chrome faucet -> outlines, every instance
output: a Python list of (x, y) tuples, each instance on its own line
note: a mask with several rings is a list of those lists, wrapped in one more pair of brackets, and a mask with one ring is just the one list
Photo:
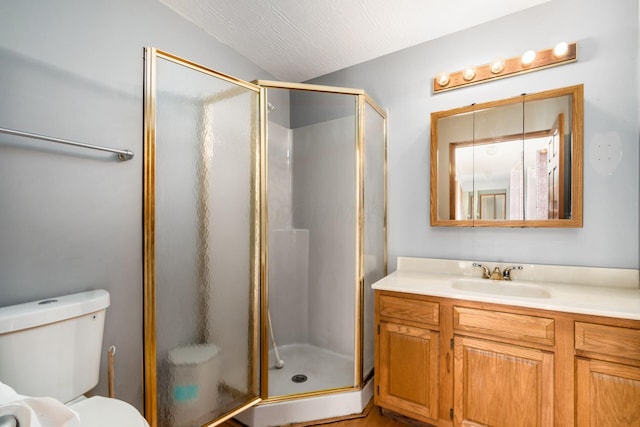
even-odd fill
[(521, 266), (512, 266), (505, 268), (504, 272), (501, 271), (499, 267), (495, 267), (493, 271), (492, 271), (485, 265), (477, 263), (473, 263), (472, 266), (475, 267), (483, 268), (482, 279), (500, 280), (504, 280), (511, 281), (512, 279), (510, 274), (511, 270), (521, 270), (524, 268)]

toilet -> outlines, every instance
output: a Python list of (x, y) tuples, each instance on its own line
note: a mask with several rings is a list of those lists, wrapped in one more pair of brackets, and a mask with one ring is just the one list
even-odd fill
[(83, 396), (98, 384), (105, 315), (110, 302), (109, 293), (103, 289), (80, 293), (0, 308), (0, 381), (12, 388), (20, 395), (34, 397), (53, 397), (77, 413), (82, 427), (105, 427), (109, 426), (148, 427), (148, 423), (132, 405), (120, 400), (98, 396), (87, 397)]

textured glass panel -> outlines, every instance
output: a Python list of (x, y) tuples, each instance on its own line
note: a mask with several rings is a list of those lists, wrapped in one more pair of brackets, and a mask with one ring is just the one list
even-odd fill
[[(269, 376), (269, 397), (353, 386), (354, 372), (354, 324), (356, 267), (356, 177), (355, 96), (277, 89), (268, 89), (268, 96), (276, 108), (270, 114), (268, 141), (268, 168), (269, 240), (268, 245), (269, 308), (274, 338), (283, 364), (280, 369), (276, 368), (275, 350), (270, 345)], [(273, 115), (286, 116), (282, 110), (290, 108), (292, 124), (288, 127), (270, 120)], [(294, 375), (306, 375), (306, 382), (293, 382)]]
[(256, 252), (254, 240), (255, 202), (254, 174), (257, 127), (257, 93), (164, 59), (159, 59), (157, 65), (156, 176), (156, 276), (158, 416), (160, 426), (199, 426), (241, 405), (257, 395), (258, 358), (253, 340), (256, 313), (252, 310), (255, 292), (251, 268)]
[(364, 204), (364, 305), (362, 311), (364, 320), (363, 341), (363, 373), (365, 377), (373, 370), (374, 360), (374, 309), (372, 284), (383, 278), (386, 272), (385, 255), (385, 231), (384, 226), (385, 204), (385, 176), (384, 172), (385, 144), (385, 119), (367, 103), (365, 107), (364, 192), (365, 199)]

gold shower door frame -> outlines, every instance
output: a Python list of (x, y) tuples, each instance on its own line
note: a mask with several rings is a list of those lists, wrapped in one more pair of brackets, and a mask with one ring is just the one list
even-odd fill
[[(268, 397), (268, 336), (267, 315), (269, 284), (266, 269), (268, 265), (268, 244), (262, 245), (261, 264), (265, 269), (262, 273), (262, 295), (263, 305), (261, 330), (262, 342), (261, 340), (262, 354), (261, 378), (264, 403), (268, 403), (362, 389), (364, 385), (373, 375), (373, 369), (369, 372), (364, 372), (364, 319), (363, 312), (365, 293), (365, 247), (364, 243), (365, 205), (365, 109), (367, 104), (383, 119), (383, 176), (384, 180), (383, 191), (384, 208), (383, 217), (383, 262), (384, 276), (387, 275), (388, 256), (387, 239), (387, 170), (388, 157), (387, 114), (364, 90), (360, 89), (265, 80), (254, 81), (264, 90), (270, 88), (295, 90), (355, 96), (356, 139), (355, 144), (355, 177), (356, 199), (354, 203), (356, 213), (355, 236), (355, 269), (356, 275), (354, 283), (355, 300), (354, 321), (355, 330), (354, 337), (354, 369), (353, 386), (334, 388), (282, 396)], [(268, 243), (268, 228), (267, 147), (267, 129), (266, 122), (260, 124), (264, 132), (263, 139), (261, 180), (262, 194), (261, 240)], [(265, 92), (263, 99), (266, 111), (267, 96)], [(266, 114), (260, 118), (266, 120)]]
[[(204, 425), (216, 426), (243, 411), (263, 401), (270, 402), (361, 389), (372, 376), (374, 371), (364, 372), (363, 361), (364, 320), (363, 315), (365, 288), (365, 211), (364, 175), (365, 171), (365, 111), (367, 104), (381, 117), (383, 125), (383, 204), (383, 269), (386, 276), (388, 261), (387, 236), (387, 175), (388, 153), (387, 114), (364, 90), (327, 86), (260, 80), (252, 83), (224, 74), (155, 48), (149, 47), (145, 50), (144, 97), (143, 222), (143, 249), (144, 253), (143, 282), (144, 305), (143, 310), (144, 336), (144, 413), (151, 427), (158, 426), (156, 328), (155, 206), (156, 202), (156, 91), (157, 87), (156, 60), (160, 58), (259, 93), (258, 132), (251, 178), (254, 194), (251, 210), (253, 222), (252, 230), (251, 275), (253, 286), (249, 310), (253, 313), (250, 324), (249, 339), (254, 361), (260, 360), (259, 373), (250, 369), (249, 390), (259, 387), (259, 396), (226, 414)], [(355, 177), (356, 199), (354, 203), (356, 212), (355, 237), (355, 268), (354, 289), (356, 300), (354, 313), (355, 343), (353, 386), (279, 397), (268, 399), (268, 335), (267, 324), (268, 287), (267, 266), (268, 255), (267, 180), (267, 122), (266, 117), (267, 105), (266, 88), (288, 89), (341, 94), (355, 95), (356, 135), (355, 148), (356, 152)]]
[[(251, 90), (258, 94), (259, 112), (259, 131), (252, 134), (253, 145), (251, 186), (252, 192), (250, 211), (251, 221), (250, 275), (251, 279), (250, 306), (246, 308), (250, 313), (248, 337), (251, 360), (249, 360), (248, 391), (257, 390), (257, 396), (229, 412), (204, 424), (206, 426), (216, 426), (261, 401), (262, 392), (259, 387), (259, 372), (252, 368), (260, 357), (259, 346), (260, 340), (259, 331), (261, 307), (263, 303), (260, 297), (260, 274), (263, 269), (260, 263), (260, 205), (260, 172), (264, 134), (264, 120), (266, 108), (263, 89), (253, 84), (202, 66), (182, 58), (148, 46), (145, 50), (144, 101), (144, 149), (143, 172), (144, 176), (143, 229), (144, 271), (143, 285), (144, 305), (143, 309), (144, 337), (144, 413), (151, 427), (158, 427), (157, 378), (156, 293), (155, 243), (156, 205), (156, 98), (157, 83), (156, 64), (158, 58), (163, 59), (235, 85), (239, 88)], [(236, 96), (231, 90), (221, 96), (228, 97)], [(219, 99), (210, 99), (211, 104)]]

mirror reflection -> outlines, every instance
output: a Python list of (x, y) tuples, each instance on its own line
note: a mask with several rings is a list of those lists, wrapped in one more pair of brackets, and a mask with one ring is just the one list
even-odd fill
[(581, 166), (582, 148), (582, 86), (567, 88), (461, 108), (432, 114), (431, 169), (431, 225), (579, 227), (582, 223), (582, 170)]

